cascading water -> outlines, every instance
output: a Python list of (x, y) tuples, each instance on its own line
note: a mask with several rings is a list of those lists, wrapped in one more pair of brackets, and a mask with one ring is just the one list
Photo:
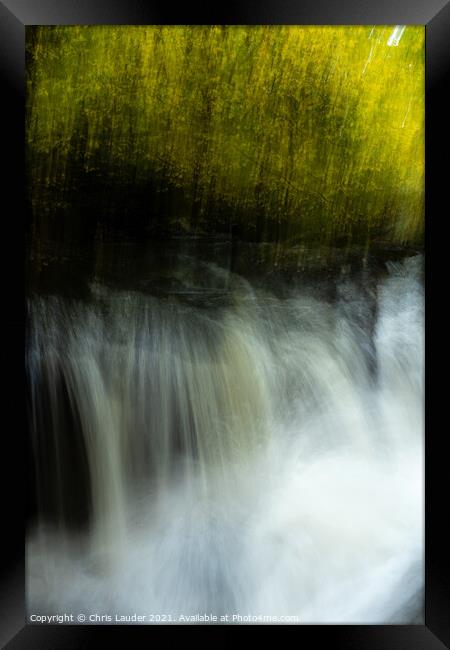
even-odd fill
[[(333, 297), (292, 285), (278, 294), (253, 287), (237, 275), (228, 275), (226, 300), (194, 300), (114, 290), (93, 283), (89, 302), (53, 296), (35, 296), (31, 299), (28, 356), (33, 463), (38, 517), (28, 536), (27, 582), (28, 614), (83, 613), (89, 615), (162, 615), (179, 622), (179, 617), (207, 613), (246, 617), (297, 617), (299, 623), (403, 623), (422, 622), (423, 554), (423, 316), (422, 257), (390, 264), (384, 276), (368, 286), (339, 282)], [(226, 272), (210, 265), (208, 272), (219, 278)]]

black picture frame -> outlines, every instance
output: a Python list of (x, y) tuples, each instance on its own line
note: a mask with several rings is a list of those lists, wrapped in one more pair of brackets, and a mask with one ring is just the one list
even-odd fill
[[(221, 7), (218, 3), (190, 2), (178, 7), (169, 0), (1, 0), (0, 5), (0, 74), (4, 114), (1, 153), (5, 165), (2, 177), (3, 233), (3, 291), (6, 308), (4, 315), (4, 421), (2, 451), (7, 479), (3, 492), (3, 551), (0, 592), (0, 643), (9, 650), (40, 648), (59, 649), (98, 647), (109, 635), (119, 646), (146, 647), (156, 633), (167, 630), (167, 626), (46, 626), (25, 624), (24, 561), (24, 513), (27, 488), (25, 371), (24, 366), (24, 269), (26, 230), (24, 147), (25, 80), (25, 26), (37, 24), (324, 24), (337, 25), (366, 24), (417, 24), (426, 26), (426, 272), (427, 335), (425, 490), (426, 526), (425, 625), (354, 625), (290, 626), (299, 644), (307, 648), (320, 644), (350, 650), (437, 650), (450, 645), (450, 579), (448, 558), (450, 539), (443, 520), (449, 513), (450, 482), (445, 451), (446, 426), (431, 427), (431, 417), (445, 402), (445, 387), (432, 380), (428, 371), (428, 359), (435, 349), (431, 340), (431, 294), (437, 291), (430, 283), (439, 235), (439, 222), (447, 217), (443, 210), (448, 180), (448, 145), (445, 138), (450, 113), (445, 91), (450, 85), (450, 4), (441, 0), (344, 0), (338, 3), (324, 0), (230, 0)], [(202, 630), (217, 631), (224, 641), (234, 626), (202, 626)], [(433, 340), (439, 339), (437, 320), (433, 318)], [(171, 626), (170, 630), (191, 629), (199, 626)], [(276, 627), (277, 633), (287, 627), (278, 625), (263, 628)], [(443, 338), (448, 338), (441, 323)]]

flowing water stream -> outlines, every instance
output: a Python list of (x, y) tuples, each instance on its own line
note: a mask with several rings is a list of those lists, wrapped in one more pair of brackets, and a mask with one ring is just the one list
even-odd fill
[(294, 616), (301, 623), (406, 623), (423, 621), (423, 304), (422, 257), (391, 263), (377, 279), (355, 284), (350, 277), (337, 282), (332, 296), (297, 282), (274, 292), (209, 263), (204, 274), (224, 291), (201, 294), (132, 292), (92, 282), (89, 300), (36, 294), (31, 297), (27, 361), (29, 381), (32, 461), (37, 511), (27, 539), (27, 593), (29, 614), (80, 613), (91, 615), (190, 615)]

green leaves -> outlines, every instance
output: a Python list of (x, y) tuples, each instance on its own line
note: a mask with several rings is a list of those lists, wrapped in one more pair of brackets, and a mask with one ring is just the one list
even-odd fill
[(157, 167), (169, 175), (167, 181), (185, 190), (186, 196), (201, 197), (200, 218), (205, 228), (215, 230), (209, 213), (212, 204), (224, 202), (238, 220), (256, 219), (255, 210), (268, 221), (279, 218), (280, 210), (288, 221), (287, 237), (326, 238), (340, 229), (348, 234), (355, 219), (402, 243), (419, 241), (423, 234), (424, 28), (407, 26), (395, 48), (387, 45), (393, 27), (199, 26), (69, 26), (27, 28), (28, 94), (27, 135), (33, 204), (52, 203), (51, 194), (42, 191), (45, 186), (52, 187), (61, 200), (65, 198), (67, 170), (83, 167), (124, 185), (151, 183)]

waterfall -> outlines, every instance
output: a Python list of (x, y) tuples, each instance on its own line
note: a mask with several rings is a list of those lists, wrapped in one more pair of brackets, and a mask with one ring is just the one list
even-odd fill
[(54, 295), (32, 295), (29, 305), (30, 321), (27, 354), (30, 401), (30, 424), (36, 508), (27, 543), (27, 594), (29, 614), (82, 613), (89, 615), (149, 615), (177, 617), (199, 614), (298, 617), (298, 623), (407, 623), (422, 620), (423, 564), (423, 313), (422, 258), (418, 256), (388, 265), (383, 276), (357, 283), (350, 277), (337, 282), (332, 294), (298, 281), (273, 291), (209, 264), (205, 274), (223, 280), (227, 290), (219, 295), (159, 294), (132, 292), (92, 282), (88, 301)]

